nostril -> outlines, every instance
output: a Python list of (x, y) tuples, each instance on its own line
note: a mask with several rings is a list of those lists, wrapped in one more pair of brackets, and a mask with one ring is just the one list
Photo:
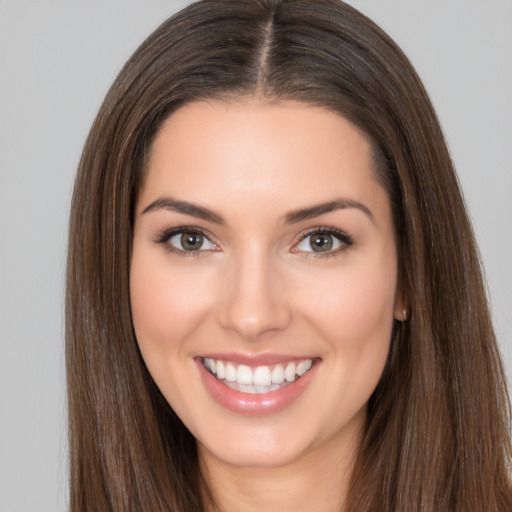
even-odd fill
[(283, 330), (289, 325), (292, 317), (291, 311), (285, 304), (265, 303), (262, 300), (251, 303), (239, 301), (226, 306), (220, 316), (219, 323), (222, 328), (233, 331), (243, 338), (248, 340), (257, 339), (266, 333)]

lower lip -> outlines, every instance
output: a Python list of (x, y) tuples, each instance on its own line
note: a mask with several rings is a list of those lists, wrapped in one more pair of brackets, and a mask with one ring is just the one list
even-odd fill
[(301, 395), (308, 385), (316, 372), (318, 366), (318, 361), (314, 361), (312, 368), (297, 380), (290, 384), (282, 388), (272, 392), (257, 394), (252, 394), (240, 392), (229, 388), (207, 371), (204, 366), (202, 357), (195, 360), (204, 384), (209, 393), (216, 402), (227, 410), (238, 414), (252, 416), (261, 416), (275, 413), (280, 411), (291, 405)]

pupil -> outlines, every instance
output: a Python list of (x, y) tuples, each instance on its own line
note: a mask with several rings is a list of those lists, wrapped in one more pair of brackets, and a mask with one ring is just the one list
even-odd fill
[(317, 235), (312, 239), (311, 244), (313, 250), (317, 252), (323, 252), (331, 250), (333, 245), (333, 241), (331, 235)]
[(184, 233), (181, 238), (182, 247), (186, 250), (198, 250), (202, 245), (203, 239), (202, 235), (194, 233)]

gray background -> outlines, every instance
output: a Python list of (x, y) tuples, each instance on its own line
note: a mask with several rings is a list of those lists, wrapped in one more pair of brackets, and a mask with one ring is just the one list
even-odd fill
[[(133, 0), (78, 0), (56, 1), (0, 0), (0, 512), (58, 511), (66, 509), (66, 437), (63, 356), (63, 282), (68, 209), (74, 173), (84, 139), (107, 88), (128, 56), (151, 30), (187, 1)], [(406, 51), (424, 80), (440, 116), (472, 216), (486, 270), (495, 321), (509, 376), (512, 372), (512, 212), (509, 199), (512, 189), (512, 0), (408, 0), (354, 0), (350, 2), (377, 21)]]

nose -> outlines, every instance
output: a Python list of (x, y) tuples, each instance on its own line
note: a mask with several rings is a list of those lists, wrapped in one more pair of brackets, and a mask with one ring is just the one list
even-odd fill
[(235, 333), (246, 341), (259, 341), (265, 333), (276, 332), (286, 329), (292, 320), (292, 313), (283, 279), (277, 264), (271, 261), (271, 258), (262, 251), (252, 250), (248, 254), (242, 255), (230, 264), (229, 275), (226, 283), (224, 299), (219, 316), (219, 324), (225, 329)]

